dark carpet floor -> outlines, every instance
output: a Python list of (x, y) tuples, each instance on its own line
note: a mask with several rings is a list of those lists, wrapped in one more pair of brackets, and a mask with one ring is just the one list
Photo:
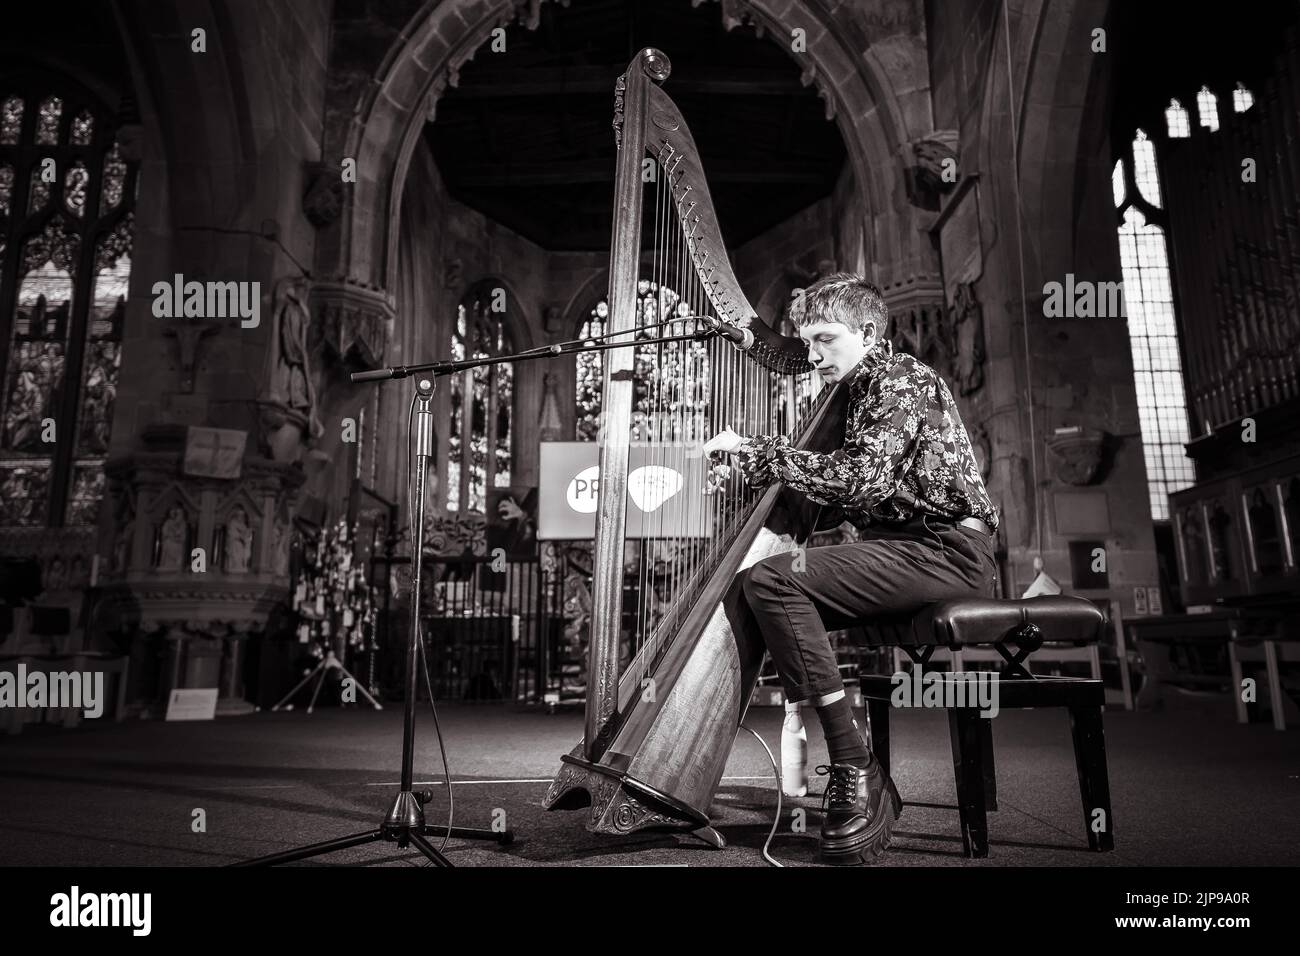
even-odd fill
[[(71, 731), (31, 724), (21, 735), (0, 738), (0, 865), (217, 865), (373, 828), (389, 808), (400, 776), (401, 712), (324, 709), (316, 712), (263, 713), (202, 723), (86, 722)], [(893, 848), (881, 866), (1292, 865), (1300, 862), (1300, 736), (1263, 725), (1238, 726), (1218, 712), (1106, 713), (1116, 850), (1108, 854), (1088, 853), (1066, 714), (1051, 711), (1005, 711), (994, 724), (1001, 808), (990, 816), (991, 856), (973, 862), (962, 858), (946, 717), (940, 712), (916, 711), (894, 721), (895, 780), (906, 803)], [(559, 759), (581, 737), (581, 713), (523, 713), (487, 707), (442, 707), (441, 714), (452, 768), (457, 825), (487, 827), (502, 816), (517, 836), (512, 846), (453, 840), (446, 851), (456, 865), (637, 865), (760, 866), (777, 791), (767, 756), (748, 733), (738, 737), (714, 808), (716, 824), (730, 844), (718, 851), (687, 835), (646, 833), (622, 840), (585, 831), (586, 811), (546, 812), (539, 805)], [(815, 865), (820, 796), (788, 800), (772, 853), (785, 865)], [(428, 821), (443, 823), (447, 806), (432, 723), (426, 709), (417, 728), (416, 778), (435, 790)], [(383, 844), (347, 850), (308, 864), (423, 865), (421, 855)], [(777, 751), (782, 710), (778, 708), (752, 708), (747, 722)], [(809, 727), (811, 767), (825, 760), (825, 748), (814, 717)], [(806, 808), (807, 832), (791, 832), (792, 809)], [(207, 830), (193, 832), (200, 808)]]

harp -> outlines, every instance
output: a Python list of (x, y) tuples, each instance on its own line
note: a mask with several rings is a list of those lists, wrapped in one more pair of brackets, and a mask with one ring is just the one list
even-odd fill
[[(674, 337), (716, 327), (717, 319), (748, 331), (744, 348), (720, 337), (608, 351), (604, 365), (599, 494), (593, 560), (592, 607), (584, 739), (565, 757), (543, 803), (548, 809), (590, 806), (587, 829), (621, 835), (651, 826), (692, 830), (719, 846), (723, 839), (710, 825), (709, 808), (761, 667), (764, 648), (744, 599), (738, 573), (763, 557), (789, 550), (811, 530), (811, 509), (776, 486), (749, 490), (738, 473), (701, 458), (700, 442), (727, 425), (744, 434), (791, 434), (796, 448), (838, 448), (843, 437), (844, 389), (818, 389), (800, 339), (782, 335), (757, 318), (730, 267), (694, 139), (679, 110), (662, 88), (671, 68), (663, 52), (645, 48), (616, 82), (614, 128), (618, 149), (608, 305), (610, 336), (648, 332)], [(654, 509), (658, 479), (658, 498), (686, 495), (690, 501), (642, 515), (640, 538), (628, 540), (629, 457), (634, 446), (650, 483), (649, 505), (644, 480), (639, 504)], [(625, 607), (625, 541), (638, 551)], [(693, 469), (697, 480), (677, 490), (677, 478)], [(631, 660), (619, 670), (620, 649), (631, 644)], [(634, 376), (634, 361), (653, 372)]]

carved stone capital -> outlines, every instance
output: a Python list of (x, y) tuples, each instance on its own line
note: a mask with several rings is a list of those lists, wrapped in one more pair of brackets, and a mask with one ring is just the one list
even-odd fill
[(940, 207), (940, 196), (952, 191), (956, 185), (959, 177), (957, 166), (958, 133), (954, 130), (938, 130), (911, 142), (907, 146), (905, 185), (910, 203), (922, 209), (936, 212)]
[(304, 177), (305, 187), (302, 199), (303, 211), (309, 221), (318, 229), (326, 228), (338, 220), (341, 214), (345, 199), (343, 182), (338, 167), (318, 162), (304, 163)]
[(312, 313), (317, 317), (325, 342), (337, 357), (344, 360), (354, 353), (363, 365), (376, 365), (382, 361), (395, 318), (395, 302), (391, 295), (376, 287), (351, 280), (335, 279), (315, 283), (311, 290)]
[(1097, 477), (1102, 463), (1106, 439), (1106, 431), (1090, 428), (1081, 428), (1071, 433), (1057, 434), (1049, 437), (1044, 441), (1050, 451), (1055, 476), (1058, 480), (1071, 485), (1082, 486), (1092, 484)]

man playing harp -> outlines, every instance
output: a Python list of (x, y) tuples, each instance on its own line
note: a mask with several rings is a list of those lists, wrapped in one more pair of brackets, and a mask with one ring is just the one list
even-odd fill
[(749, 485), (779, 482), (834, 512), (828, 517), (851, 521), (863, 534), (860, 542), (810, 549), (797, 570), (789, 553), (766, 558), (745, 572), (744, 590), (789, 700), (815, 705), (829, 750), (829, 765), (816, 768), (828, 778), (819, 848), (827, 862), (854, 864), (872, 861), (886, 850), (902, 803), (892, 781), (869, 750), (847, 700), (828, 633), (880, 615), (913, 612), (932, 602), (967, 596), (993, 597), (995, 573), (993, 541), (999, 518), (986, 490), (950, 388), (935, 371), (883, 338), (888, 313), (880, 290), (861, 277), (842, 273), (824, 277), (805, 291), (805, 309), (794, 317), (815, 371), (829, 385), (848, 382), (849, 407), (843, 448), (830, 453), (794, 450), (785, 436), (743, 437), (726, 428), (705, 444), (705, 451), (734, 455)]

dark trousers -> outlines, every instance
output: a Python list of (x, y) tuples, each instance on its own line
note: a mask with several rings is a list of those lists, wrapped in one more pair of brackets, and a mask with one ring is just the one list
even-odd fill
[(790, 702), (830, 694), (844, 688), (827, 632), (860, 625), (879, 615), (914, 612), (931, 603), (959, 597), (994, 597), (995, 573), (992, 539), (980, 531), (928, 516), (896, 528), (869, 528), (862, 541), (773, 556), (757, 563), (745, 573), (744, 590)]

